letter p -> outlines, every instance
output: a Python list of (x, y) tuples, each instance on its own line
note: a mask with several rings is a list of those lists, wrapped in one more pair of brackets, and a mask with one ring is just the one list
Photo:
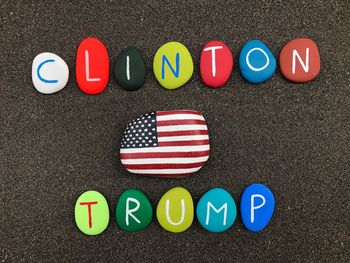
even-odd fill
[[(251, 202), (250, 215), (250, 219), (251, 223), (254, 223), (255, 215), (255, 210), (259, 209), (265, 205), (266, 201), (265, 197), (263, 195), (259, 194), (253, 194), (251, 197)], [(261, 201), (261, 203), (257, 205), (256, 206), (255, 199), (258, 199), (258, 197)]]

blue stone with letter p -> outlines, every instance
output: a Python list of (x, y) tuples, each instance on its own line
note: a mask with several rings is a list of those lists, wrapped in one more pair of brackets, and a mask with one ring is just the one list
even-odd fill
[(197, 217), (199, 222), (203, 228), (210, 232), (221, 232), (225, 231), (231, 227), (236, 219), (237, 211), (235, 202), (231, 195), (225, 190), (221, 188), (213, 188), (204, 194), (199, 201), (196, 209)]
[(252, 184), (245, 189), (242, 195), (240, 205), (241, 216), (244, 226), (249, 230), (253, 232), (258, 232), (264, 229), (269, 222), (272, 216), (274, 211), (275, 201), (274, 196), (272, 192), (268, 187), (261, 184)]
[(244, 79), (251, 83), (256, 84), (263, 82), (267, 80), (272, 76), (275, 71), (276, 67), (276, 60), (273, 54), (270, 50), (262, 41), (258, 40), (251, 40), (244, 45), (241, 51), (239, 58), (239, 65), (241, 73)]

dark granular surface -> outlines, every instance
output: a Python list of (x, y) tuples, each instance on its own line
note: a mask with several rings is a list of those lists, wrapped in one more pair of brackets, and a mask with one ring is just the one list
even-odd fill
[[(0, 11), (0, 90), (0, 131), (1, 219), (0, 262), (274, 262), (349, 262), (349, 203), (350, 111), (349, 62), (350, 58), (349, 5), (348, 1), (182, 1), (2, 1)], [(271, 222), (261, 234), (246, 232), (239, 218), (230, 230), (220, 234), (207, 233), (196, 220), (189, 230), (180, 234), (169, 233), (162, 229), (155, 219), (147, 229), (137, 233), (127, 233), (117, 227), (115, 221), (115, 204), (121, 192), (128, 188), (139, 188), (148, 195), (154, 208), (163, 193), (174, 186), (183, 186), (191, 192), (196, 203), (203, 193), (214, 187), (225, 187), (238, 202), (243, 191), (249, 184), (258, 182), (268, 185), (276, 196), (276, 210)], [(130, 174), (122, 167), (118, 155), (124, 128), (130, 121), (147, 112), (173, 109), (190, 109), (199, 111), (205, 116), (209, 129), (212, 152), (210, 159), (198, 173), (185, 179), (165, 179), (141, 177)], [(265, 42), (277, 57), (284, 44), (297, 37), (311, 37), (319, 46), (322, 62), (320, 75), (313, 81), (305, 84), (294, 84), (285, 80), (278, 70), (267, 83), (252, 86), (241, 78), (237, 65), (239, 50), (247, 40), (258, 38)], [(112, 77), (106, 90), (98, 96), (86, 95), (79, 90), (75, 81), (75, 54), (77, 45), (88, 36), (98, 37), (107, 46), (112, 61), (125, 47), (134, 46), (140, 50), (146, 62), (147, 73), (145, 86), (136, 92), (127, 92), (119, 88)], [(195, 63), (195, 75), (185, 86), (174, 91), (164, 90), (156, 81), (152, 71), (152, 60), (157, 49), (166, 41), (181, 41), (189, 48)], [(212, 39), (224, 40), (234, 53), (235, 65), (231, 79), (225, 87), (211, 90), (202, 84), (199, 73), (199, 57), (202, 46)], [(104, 233), (95, 237), (84, 236), (76, 227), (74, 221), (74, 204), (79, 195), (89, 189), (98, 190), (106, 196), (111, 212), (111, 223)], [(54, 52), (66, 60), (70, 68), (70, 80), (66, 88), (57, 94), (44, 95), (37, 92), (31, 84), (31, 63), (36, 55), (45, 51)]]

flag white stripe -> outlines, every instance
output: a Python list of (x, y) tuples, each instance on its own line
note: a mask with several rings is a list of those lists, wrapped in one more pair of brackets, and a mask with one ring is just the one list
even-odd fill
[(130, 172), (136, 174), (175, 174), (192, 173), (198, 171), (202, 166), (194, 168), (178, 169), (147, 169), (143, 170), (127, 169)]
[(196, 145), (192, 146), (175, 146), (155, 147), (135, 148), (124, 148), (120, 149), (120, 153), (124, 153), (128, 154), (129, 153), (145, 153), (150, 152), (148, 153), (167, 152), (189, 152), (206, 151), (210, 149), (209, 145)]
[(158, 142), (162, 142), (177, 141), (185, 141), (202, 140), (208, 140), (209, 138), (209, 136), (207, 135), (195, 135), (191, 136), (178, 136), (160, 137), (159, 135), (158, 140)]
[(170, 115), (166, 115), (156, 116), (157, 121), (174, 120), (191, 120), (189, 119), (198, 120), (205, 120), (203, 116), (198, 115), (194, 114), (168, 114)]
[(199, 125), (193, 124), (195, 125), (176, 125), (162, 126), (158, 126), (157, 129), (158, 132), (163, 132), (176, 131), (180, 131), (197, 130), (207, 130), (207, 126), (205, 125)]
[(182, 158), (158, 158), (138, 159), (121, 159), (122, 164), (186, 164), (191, 163), (204, 162), (208, 160), (209, 156), (204, 156), (202, 157), (196, 157), (190, 158), (186, 157)]

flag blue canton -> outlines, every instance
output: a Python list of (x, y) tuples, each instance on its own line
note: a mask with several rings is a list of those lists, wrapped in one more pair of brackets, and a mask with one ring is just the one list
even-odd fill
[(122, 138), (121, 148), (136, 148), (157, 147), (158, 145), (157, 131), (156, 122), (156, 112), (147, 113), (128, 124), (127, 128), (124, 132), (123, 139)]

